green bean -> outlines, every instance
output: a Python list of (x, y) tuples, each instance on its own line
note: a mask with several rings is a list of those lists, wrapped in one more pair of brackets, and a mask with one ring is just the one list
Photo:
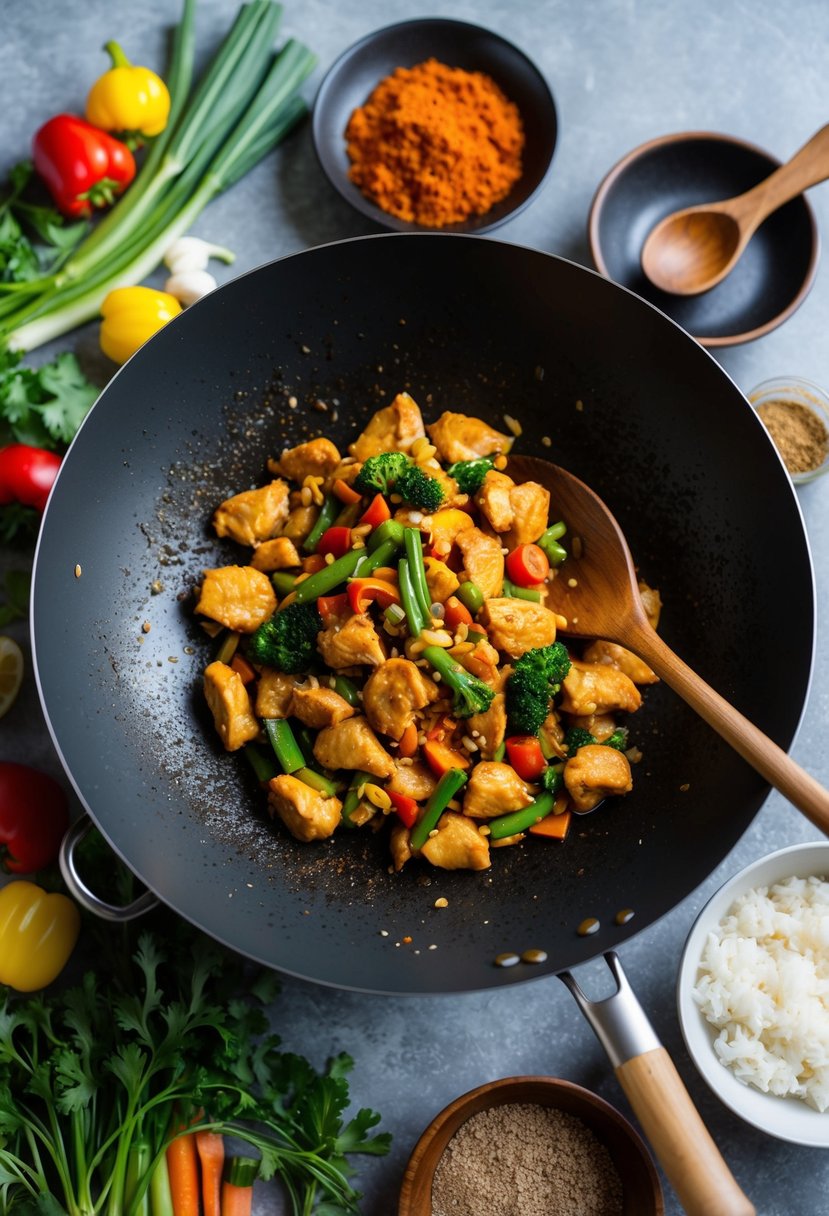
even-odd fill
[(411, 831), (410, 844), (413, 851), (421, 848), (437, 824), (448, 803), (467, 781), (466, 773), (461, 769), (451, 769), (443, 774), (424, 808), (422, 815)]
[(502, 596), (540, 603), (541, 597), (540, 589), (534, 588), (526, 588), (516, 585), (512, 581), (505, 577), (503, 580)]
[(290, 723), (285, 719), (263, 719), (265, 730), (274, 752), (284, 773), (291, 774), (305, 767), (306, 761), (301, 749), (293, 733)]
[(405, 611), (411, 637), (418, 637), (425, 627), (426, 622), (415, 593), (412, 583), (408, 560), (404, 558), (398, 562), (398, 581), (401, 600)]
[(426, 579), (421, 538), (419, 530), (412, 528), (404, 528), (404, 545), (407, 557), (409, 573), (415, 597), (424, 619), (424, 623), (428, 624), (431, 620), (431, 600)]
[(489, 820), (490, 840), (500, 840), (525, 831), (546, 817), (552, 812), (555, 802), (555, 797), (553, 793), (543, 793), (531, 804), (523, 809)]
[(560, 521), (547, 528), (535, 543), (542, 549), (552, 566), (558, 566), (567, 556), (566, 550), (557, 542), (566, 533), (566, 525)]
[(287, 596), (294, 588), (297, 576), (286, 571), (277, 571), (271, 574), (271, 582), (279, 598)]
[(349, 678), (341, 675), (335, 676), (335, 691), (353, 707), (358, 707), (361, 702), (361, 694), (356, 684)]
[(363, 554), (359, 567), (355, 571), (355, 577), (367, 577), (377, 569), (390, 564), (395, 558), (402, 543), (402, 535), (400, 541), (391, 538), (386, 540), (376, 548), (372, 550), (365, 549), (358, 551)]
[(296, 586), (295, 603), (304, 603), (330, 593), (353, 574), (365, 551), (361, 549), (353, 549), (312, 575)]
[(373, 775), (364, 771), (355, 771), (354, 775), (344, 799), (341, 812), (342, 818), (346, 826), (356, 826), (351, 823), (351, 817), (361, 802), (359, 791), (363, 785), (376, 780)]
[(334, 782), (309, 767), (303, 767), (294, 773), (294, 776), (310, 787), (322, 793), (328, 797), (335, 796), (337, 788)]
[(497, 762), (503, 762), (506, 752), (505, 742), (503, 740), (500, 745), (495, 750), (493, 754), (493, 760)]
[(473, 581), (466, 581), (460, 584), (460, 585), (455, 593), (457, 597), (471, 613), (474, 617), (483, 606), (484, 602), (484, 597), (479, 587)]
[(404, 540), (404, 526), (397, 521), (393, 520), (386, 520), (370, 533), (367, 543), (368, 550), (372, 552), (385, 542), (391, 540), (395, 542), (396, 549), (402, 547)]
[(328, 493), (325, 498), (316, 521), (311, 531), (303, 543), (302, 547), (304, 552), (310, 554), (315, 552), (319, 541), (324, 532), (332, 525), (342, 505), (334, 494)]
[(241, 635), (238, 633), (228, 630), (225, 634), (217, 651), (215, 660), (229, 665), (238, 647)]
[(264, 784), (277, 775), (279, 770), (272, 758), (266, 755), (254, 745), (250, 744), (244, 747), (243, 754), (250, 764), (259, 782)]

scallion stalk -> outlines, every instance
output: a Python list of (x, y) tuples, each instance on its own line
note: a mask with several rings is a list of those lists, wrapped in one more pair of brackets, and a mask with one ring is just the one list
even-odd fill
[(306, 766), (306, 761), (301, 749), (293, 733), (290, 723), (284, 719), (263, 719), (265, 730), (274, 752), (284, 773), (293, 774)]
[(442, 775), (435, 789), (425, 805), (422, 815), (411, 831), (410, 842), (412, 850), (420, 849), (426, 842), (430, 833), (436, 826), (448, 803), (467, 781), (467, 774), (461, 769), (451, 769)]

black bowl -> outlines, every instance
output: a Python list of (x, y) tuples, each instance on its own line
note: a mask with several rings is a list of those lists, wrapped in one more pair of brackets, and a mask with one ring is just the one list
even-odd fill
[(594, 264), (603, 274), (648, 300), (674, 319), (704, 346), (719, 347), (750, 341), (777, 327), (801, 305), (813, 283), (819, 252), (819, 239), (813, 211), (802, 194), (770, 216), (754, 235), (733, 271), (717, 286), (698, 296), (679, 296), (659, 290), (645, 277), (640, 260), (645, 239), (659, 220), (682, 207), (733, 197), (753, 187), (781, 164), (756, 146), (726, 135), (702, 132), (688, 132), (656, 138), (631, 151), (610, 170), (596, 192), (589, 216), (589, 239)]
[(330, 68), (316, 95), (312, 125), (313, 141), (322, 168), (338, 192), (359, 211), (383, 227), (403, 232), (426, 231), (423, 226), (397, 218), (371, 202), (348, 177), (349, 165), (344, 134), (352, 111), (364, 104), (377, 84), (399, 67), (411, 67), (433, 56), (443, 63), (469, 71), (484, 71), (520, 109), (525, 135), (522, 175), (510, 193), (483, 215), (443, 227), (441, 231), (476, 233), (492, 230), (525, 208), (539, 190), (549, 170), (557, 138), (557, 114), (551, 91), (539, 70), (522, 51), (495, 33), (469, 23), (440, 18), (405, 21), (370, 33), (343, 53)]

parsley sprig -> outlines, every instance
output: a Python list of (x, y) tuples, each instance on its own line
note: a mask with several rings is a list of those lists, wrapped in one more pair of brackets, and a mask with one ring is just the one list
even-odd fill
[[(89, 973), (73, 988), (19, 1000), (9, 994), (0, 1006), (0, 1212), (36, 1212), (41, 1216), (136, 1216), (158, 1162), (182, 1127), (213, 1130), (245, 1142), (260, 1154), (260, 1179), (280, 1178), (294, 1216), (357, 1214), (359, 1194), (351, 1184), (353, 1153), (385, 1154), (391, 1141), (387, 1133), (371, 1134), (381, 1116), (365, 1108), (348, 1118), (350, 1057), (340, 1053), (319, 1072), (304, 1057), (282, 1051), (266, 1015), (278, 986), (272, 973), (250, 974), (245, 965), (181, 922), (158, 934), (142, 932), (132, 952), (99, 959), (99, 977)], [(128, 1164), (137, 1145), (149, 1146), (147, 1167), (127, 1189)]]

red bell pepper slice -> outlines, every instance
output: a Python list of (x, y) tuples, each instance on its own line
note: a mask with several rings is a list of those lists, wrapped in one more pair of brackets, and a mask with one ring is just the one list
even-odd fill
[(110, 205), (135, 178), (136, 166), (132, 152), (125, 144), (79, 117), (68, 114), (59, 114), (46, 122), (35, 134), (32, 147), (34, 166), (48, 188), (59, 210), (70, 217), (89, 217), (93, 209)]
[(534, 736), (514, 736), (505, 740), (506, 751), (509, 763), (524, 781), (533, 782), (537, 781), (546, 766), (546, 762), (538, 738)]
[(3, 761), (0, 765), (0, 865), (9, 872), (17, 874), (33, 873), (50, 865), (56, 860), (63, 837), (69, 825), (68, 800), (62, 787), (49, 775), (25, 765)]
[(443, 620), (447, 629), (455, 632), (462, 623), (471, 628), (474, 623), (472, 615), (467, 607), (455, 596), (450, 596), (445, 603), (444, 616)]
[(346, 592), (334, 595), (319, 597), (317, 600), (317, 608), (325, 624), (327, 624), (332, 617), (338, 617), (346, 614), (349, 610), (349, 598)]
[(324, 531), (317, 545), (316, 553), (323, 556), (331, 553), (336, 559), (343, 556), (351, 550), (351, 529), (344, 526), (332, 526)]
[(377, 527), (382, 523), (391, 518), (391, 511), (382, 494), (377, 493), (367, 509), (360, 518), (359, 522), (359, 526), (370, 525), (372, 529)]
[(548, 558), (540, 547), (534, 544), (524, 544), (519, 546), (506, 557), (506, 570), (508, 578), (516, 585), (524, 588), (535, 586), (544, 582), (550, 571), (550, 564)]
[(420, 808), (418, 803), (410, 796), (395, 792), (387, 789), (386, 791), (400, 819), (407, 828), (411, 828), (417, 820)]
[(365, 612), (371, 602), (376, 602), (382, 610), (393, 604), (400, 604), (400, 596), (396, 587), (386, 580), (374, 577), (353, 579), (348, 585), (347, 592), (348, 600), (353, 611), (357, 613)]

